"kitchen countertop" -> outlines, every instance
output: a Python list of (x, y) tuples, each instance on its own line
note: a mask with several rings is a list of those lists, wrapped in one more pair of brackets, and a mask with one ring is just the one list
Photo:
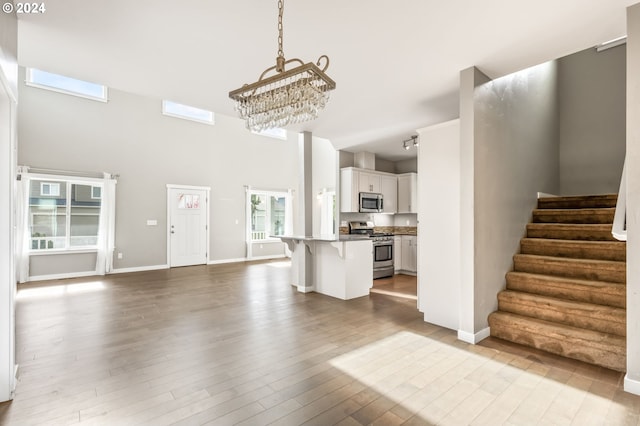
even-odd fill
[(365, 235), (344, 234), (340, 234), (338, 239), (335, 238), (335, 236), (321, 236), (317, 237), (309, 236), (278, 236), (274, 238), (302, 241), (311, 241), (328, 242), (332, 242), (341, 241), (339, 242), (353, 241), (370, 240), (369, 236)]

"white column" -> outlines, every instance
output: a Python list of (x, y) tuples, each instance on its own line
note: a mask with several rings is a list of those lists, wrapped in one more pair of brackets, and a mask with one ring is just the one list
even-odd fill
[(460, 72), (460, 168), (460, 251), (461, 255), (460, 268), (460, 323), (458, 331), (458, 338), (466, 342), (475, 343), (483, 338), (486, 331), (476, 329), (475, 315), (476, 311), (475, 303), (476, 299), (475, 294), (476, 277), (475, 262), (475, 124), (475, 114), (474, 95), (476, 87), (491, 80), (476, 68), (472, 67)]
[[(303, 132), (299, 134), (299, 193), (297, 198), (298, 214), (297, 228), (294, 233), (300, 236), (311, 237), (313, 233), (313, 224), (312, 219), (313, 205), (312, 182), (312, 134), (309, 132)], [(313, 291), (313, 258), (309, 249), (307, 249), (304, 243), (298, 243), (292, 256), (292, 262), (294, 265), (291, 273), (296, 275), (292, 277), (293, 284), (297, 286), (299, 291), (304, 292), (308, 292)]]

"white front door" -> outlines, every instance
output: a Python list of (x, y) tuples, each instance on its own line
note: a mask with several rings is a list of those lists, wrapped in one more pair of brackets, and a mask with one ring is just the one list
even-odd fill
[(206, 264), (208, 259), (208, 200), (209, 190), (205, 188), (196, 188), (172, 186), (168, 186), (168, 242), (169, 266), (173, 267)]

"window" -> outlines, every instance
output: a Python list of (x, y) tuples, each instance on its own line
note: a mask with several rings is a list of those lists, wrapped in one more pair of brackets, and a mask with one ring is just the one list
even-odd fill
[(60, 194), (60, 184), (58, 183), (45, 182), (41, 182), (40, 187), (40, 194), (43, 196), (59, 196)]
[(209, 124), (214, 124), (214, 116), (212, 111), (202, 109), (166, 100), (163, 100), (162, 105), (162, 114), (169, 116)]
[(50, 90), (58, 92), (100, 101), (107, 102), (108, 91), (106, 86), (51, 73), (33, 68), (27, 68), (26, 83), (29, 86)]
[(267, 129), (259, 132), (253, 131), (252, 133), (260, 135), (277, 139), (286, 140), (287, 140), (287, 130), (283, 128), (270, 128), (272, 129)]
[(287, 199), (290, 195), (285, 192), (275, 192), (251, 191), (249, 195), (250, 196), (251, 218), (251, 241), (267, 240), (274, 236), (285, 235), (285, 221), (291, 220), (288, 216), (292, 213), (287, 212)]
[(47, 181), (32, 180), (30, 189), (29, 208), (31, 243), (30, 249), (34, 251), (53, 250), (64, 250), (82, 248), (97, 248), (102, 186), (93, 184), (87, 184), (80, 181), (69, 180), (52, 183)]
[(93, 200), (97, 200), (101, 199), (102, 187), (98, 186), (92, 186), (91, 191), (91, 197)]

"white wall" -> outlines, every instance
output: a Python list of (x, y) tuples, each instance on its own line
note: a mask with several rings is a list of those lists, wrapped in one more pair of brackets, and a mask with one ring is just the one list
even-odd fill
[[(461, 327), (469, 327), (473, 321), (473, 329), (460, 328), (469, 335), (486, 334), (488, 315), (497, 309), (497, 294), (505, 285), (504, 273), (512, 268), (512, 260), (536, 202), (537, 191), (553, 193), (559, 190), (557, 74), (555, 62), (550, 62), (482, 84), (475, 84), (473, 77), (474, 69), (463, 71), (461, 92), (462, 174), (462, 229), (463, 248), (462, 309), (468, 309), (472, 305), (473, 319), (467, 311), (461, 319)], [(469, 103), (469, 97), (473, 98), (473, 114), (463, 107)], [(473, 262), (472, 272), (465, 268), (464, 262), (470, 263), (472, 258)], [(465, 167), (472, 157), (473, 167)], [(472, 78), (465, 79), (465, 74), (472, 74)], [(472, 126), (466, 133), (465, 126)], [(473, 224), (468, 224), (472, 216)], [(473, 282), (471, 290), (469, 280)]]
[[(161, 114), (161, 100), (110, 89), (108, 103), (97, 102), (22, 85), (19, 122), (19, 164), (56, 169), (100, 172), (105, 171), (119, 174), (116, 205), (116, 252), (123, 252), (123, 260), (114, 260), (116, 269), (166, 265), (166, 184), (211, 186), (211, 214), (210, 261), (244, 258), (246, 253), (245, 234), (245, 184), (257, 189), (297, 189), (298, 181), (297, 134), (291, 134), (286, 141), (255, 135), (245, 129), (242, 120), (217, 114), (214, 126), (168, 117)], [(157, 219), (158, 226), (146, 226), (146, 219)]]
[(560, 122), (559, 127), (560, 137), (560, 191), (558, 195), (578, 195), (608, 193), (617, 193), (625, 155), (626, 135), (625, 93), (626, 89), (626, 45), (616, 47), (599, 52), (593, 47), (562, 58), (558, 60), (558, 91)]
[(16, 60), (17, 42), (17, 24), (15, 14), (0, 13), (0, 368), (0, 401), (10, 400), (15, 386), (15, 298), (16, 290), (15, 267), (15, 241), (14, 236), (15, 212), (14, 208), (16, 153), (16, 112), (17, 92), (16, 88), (17, 64)]
[(640, 122), (638, 118), (640, 114), (640, 4), (627, 8), (627, 111), (626, 168), (627, 179), (626, 183), (627, 211), (627, 347), (627, 374), (625, 380), (625, 390), (635, 393), (640, 395), (640, 264), (637, 260), (640, 256)]
[(459, 119), (418, 130), (420, 140), (418, 162), (418, 185), (420, 192), (418, 199), (418, 308), (424, 315), (425, 321), (458, 331), (460, 319), (460, 236), (460, 128)]
[(334, 148), (330, 141), (326, 139), (313, 137), (312, 146), (312, 191), (310, 195), (313, 199), (313, 206), (312, 219), (313, 231), (312, 235), (317, 237), (324, 236), (328, 237), (331, 235), (322, 235), (321, 229), (322, 221), (322, 206), (323, 200), (318, 196), (324, 191), (333, 192), (337, 194), (337, 184), (339, 180), (339, 171), (338, 167), (339, 163), (338, 153)]

